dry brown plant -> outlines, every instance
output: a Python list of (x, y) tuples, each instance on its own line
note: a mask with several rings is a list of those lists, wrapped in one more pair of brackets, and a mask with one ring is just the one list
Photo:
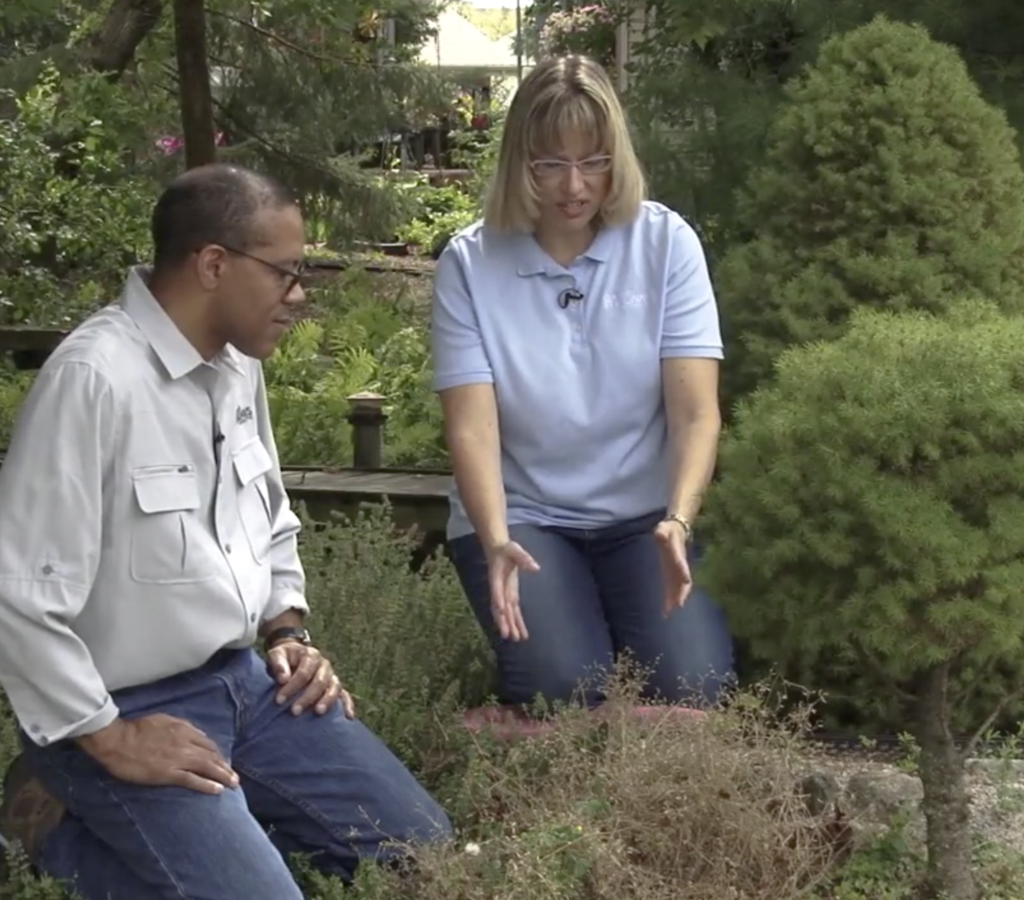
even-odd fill
[(441, 900), (796, 900), (826, 881), (849, 842), (848, 829), (840, 819), (814, 818), (796, 789), (802, 739), (807, 729), (808, 707), (779, 718), (767, 690), (750, 689), (734, 695), (726, 706), (695, 717), (662, 708), (637, 717), (638, 683), (619, 672), (608, 684), (609, 699), (600, 716), (568, 710), (555, 715), (555, 727), (546, 735), (510, 742), (478, 736), (457, 798), (456, 820), (468, 824), (454, 845), (415, 853), (414, 868), (400, 875), (373, 875), (377, 885), (362, 884), (362, 896)]

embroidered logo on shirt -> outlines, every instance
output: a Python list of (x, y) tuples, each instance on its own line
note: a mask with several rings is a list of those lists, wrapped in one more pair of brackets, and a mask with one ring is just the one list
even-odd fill
[(243, 424), (252, 420), (253, 416), (251, 407), (246, 406), (236, 408), (236, 424)]
[(645, 308), (648, 303), (648, 298), (645, 292), (632, 290), (628, 290), (621, 292), (610, 292), (603, 295), (601, 305), (606, 309), (638, 309)]

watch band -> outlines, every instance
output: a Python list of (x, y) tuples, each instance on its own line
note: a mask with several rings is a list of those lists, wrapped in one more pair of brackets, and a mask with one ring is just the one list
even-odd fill
[(311, 639), (307, 629), (300, 627), (286, 626), (274, 630), (268, 634), (264, 640), (264, 650), (267, 651), (282, 641), (289, 640), (295, 641), (307, 646), (311, 645)]
[(679, 514), (673, 513), (665, 516), (663, 521), (670, 521), (681, 525), (684, 531), (684, 541), (689, 542), (692, 538), (692, 527), (688, 519)]

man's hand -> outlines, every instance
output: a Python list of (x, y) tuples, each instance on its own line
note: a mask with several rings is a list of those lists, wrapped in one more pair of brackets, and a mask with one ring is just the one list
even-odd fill
[(294, 715), (298, 715), (312, 706), (317, 714), (324, 714), (340, 699), (346, 717), (351, 719), (355, 717), (353, 700), (348, 692), (344, 690), (329, 661), (316, 649), (293, 640), (285, 640), (271, 648), (267, 653), (268, 670), (276, 682), (281, 686), (276, 698), (279, 705), (294, 700), (291, 710)]
[(156, 714), (134, 720), (118, 719), (108, 727), (77, 739), (77, 744), (111, 775), (123, 781), (146, 785), (177, 786), (208, 794), (220, 794), (226, 787), (233, 788), (239, 785), (238, 777), (213, 741), (187, 721), (163, 714)]

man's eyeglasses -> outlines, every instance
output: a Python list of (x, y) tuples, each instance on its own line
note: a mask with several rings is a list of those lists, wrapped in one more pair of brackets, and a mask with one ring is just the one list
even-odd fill
[(281, 279), (285, 286), (284, 295), (289, 295), (296, 285), (302, 282), (303, 277), (306, 273), (308, 267), (305, 261), (300, 262), (297, 269), (289, 269), (278, 265), (260, 257), (227, 245), (219, 244), (223, 249), (231, 254), (252, 260), (275, 272)]

